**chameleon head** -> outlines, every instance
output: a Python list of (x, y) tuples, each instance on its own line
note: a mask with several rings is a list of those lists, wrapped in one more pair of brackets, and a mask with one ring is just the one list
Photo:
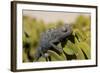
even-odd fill
[(64, 24), (61, 29), (63, 31), (61, 32), (66, 32), (70, 29), (71, 29), (69, 24)]

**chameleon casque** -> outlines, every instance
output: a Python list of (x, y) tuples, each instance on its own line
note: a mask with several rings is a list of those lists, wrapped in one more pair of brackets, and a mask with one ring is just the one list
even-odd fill
[(67, 37), (71, 35), (72, 31), (71, 26), (68, 24), (64, 24), (64, 25), (58, 28), (50, 29), (46, 31), (41, 34), (38, 49), (37, 47), (36, 52), (34, 56), (35, 61), (37, 61), (41, 56), (46, 58), (50, 55), (46, 52), (48, 52), (48, 50), (53, 50), (57, 52), (59, 54), (61, 54), (63, 52), (63, 48), (57, 46), (57, 44), (62, 43)]

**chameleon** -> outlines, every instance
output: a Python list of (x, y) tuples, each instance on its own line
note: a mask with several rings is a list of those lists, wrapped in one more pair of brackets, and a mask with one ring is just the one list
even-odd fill
[(71, 26), (68, 24), (64, 24), (64, 25), (58, 28), (55, 28), (49, 29), (41, 34), (40, 37), (39, 44), (36, 50), (36, 52), (34, 56), (35, 61), (37, 61), (41, 56), (46, 58), (50, 55), (46, 52), (48, 52), (48, 50), (54, 50), (59, 54), (61, 54), (63, 52), (63, 48), (57, 46), (57, 44), (58, 44), (64, 41), (67, 37), (71, 35), (72, 31)]

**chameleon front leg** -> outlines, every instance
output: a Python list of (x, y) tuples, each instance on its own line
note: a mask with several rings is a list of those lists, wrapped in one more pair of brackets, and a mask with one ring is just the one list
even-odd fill
[(64, 51), (62, 50), (64, 49), (60, 48), (53, 43), (57, 42), (58, 41), (54, 40), (50, 42), (50, 44), (53, 48), (53, 49), (57, 50), (60, 54)]
[(47, 60), (45, 61), (50, 61), (49, 56), (49, 54), (48, 53), (44, 53), (41, 48), (40, 53), (42, 56), (43, 57)]
[(45, 57), (46, 61), (51, 61), (51, 58), (49, 54), (47, 53), (45, 53)]
[(50, 55), (48, 53), (44, 53), (44, 55), (41, 51), (43, 57), (47, 60), (45, 61), (51, 61)]

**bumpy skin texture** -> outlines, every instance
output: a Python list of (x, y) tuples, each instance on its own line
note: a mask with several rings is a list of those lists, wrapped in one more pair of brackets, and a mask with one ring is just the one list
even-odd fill
[(59, 52), (59, 54), (63, 52), (63, 49), (62, 48), (57, 46), (57, 44), (63, 42), (63, 40), (65, 40), (70, 34), (71, 36), (72, 31), (70, 25), (66, 24), (63, 26), (58, 28), (52, 29), (50, 29), (45, 32), (41, 34), (41, 37), (39, 43), (39, 48), (38, 46), (37, 51), (35, 55), (34, 56), (35, 61), (36, 61), (42, 56), (46, 58), (50, 55), (46, 52), (49, 50), (55, 50), (58, 54)]

